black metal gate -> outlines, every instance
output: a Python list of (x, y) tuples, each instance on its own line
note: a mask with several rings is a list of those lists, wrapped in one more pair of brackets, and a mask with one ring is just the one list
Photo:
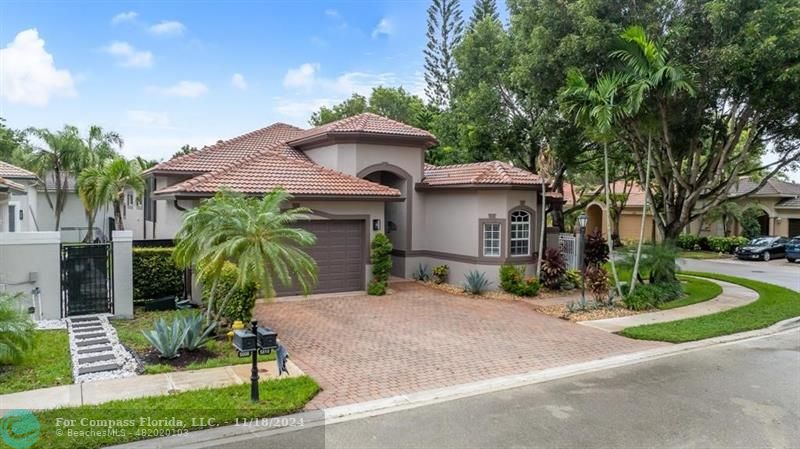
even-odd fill
[(70, 316), (103, 313), (113, 313), (113, 260), (111, 243), (99, 244), (75, 244), (61, 246), (61, 280), (62, 316)]

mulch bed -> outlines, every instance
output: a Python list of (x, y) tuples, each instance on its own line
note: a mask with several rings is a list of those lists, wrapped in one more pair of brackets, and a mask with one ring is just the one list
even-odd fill
[(166, 364), (179, 369), (187, 366), (195, 362), (202, 362), (219, 356), (216, 353), (203, 348), (201, 348), (194, 351), (188, 351), (182, 350), (179, 357), (172, 359), (166, 359), (159, 357), (158, 350), (152, 349), (143, 354), (139, 354), (141, 360), (146, 364), (152, 365), (157, 364)]
[(457, 295), (474, 298), (482, 298), (506, 300), (534, 302), (538, 299), (545, 299), (561, 297), (569, 295), (578, 290), (554, 291), (543, 288), (539, 291), (538, 295), (533, 297), (524, 297), (516, 295), (499, 290), (486, 291), (481, 295), (475, 295), (464, 291), (464, 286), (445, 283), (437, 284), (431, 281), (415, 281), (426, 286)]
[(602, 307), (594, 310), (571, 313), (568, 312), (566, 306), (560, 305), (537, 306), (538, 311), (547, 315), (571, 321), (585, 321), (630, 316), (652, 311), (650, 310), (638, 311), (630, 310), (620, 305), (618, 305), (612, 308)]

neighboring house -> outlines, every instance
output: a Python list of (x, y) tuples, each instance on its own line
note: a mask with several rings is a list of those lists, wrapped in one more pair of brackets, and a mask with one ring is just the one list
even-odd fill
[[(738, 198), (735, 202), (744, 209), (754, 207), (762, 211), (758, 219), (761, 228), (760, 235), (791, 236), (800, 235), (800, 184), (793, 183), (772, 178), (758, 190), (742, 198)], [(631, 188), (620, 221), (620, 236), (622, 240), (638, 240), (642, 207), (647, 196), (639, 184), (634, 184)], [(602, 233), (606, 234), (603, 193), (595, 200), (588, 204), (585, 210), (588, 218), (586, 233), (590, 233), (595, 229), (600, 229)], [(686, 232), (703, 236), (723, 236), (724, 232), (721, 221), (711, 222), (697, 219), (687, 227)], [(661, 240), (653, 216), (653, 210), (649, 206), (645, 224), (645, 240)], [(730, 195), (734, 196), (753, 191), (758, 185), (757, 181), (744, 177), (732, 188)], [(564, 201), (568, 205), (573, 203), (572, 186), (565, 185)], [(732, 235), (741, 235), (743, 231), (741, 226), (737, 221), (730, 229)], [(623, 191), (618, 181), (614, 190), (618, 192)]]
[[(0, 176), (17, 187), (9, 190), (8, 197), (4, 204), (0, 204), (0, 231), (13, 232), (55, 231), (55, 214), (49, 202), (55, 202), (55, 177), (50, 173), (43, 182), (34, 173), (0, 160)], [(60, 229), (63, 241), (79, 241), (85, 236), (88, 225), (83, 206), (76, 189), (75, 177), (70, 175), (66, 179), (66, 201), (61, 216)], [(109, 203), (98, 211), (94, 229), (102, 235), (108, 235), (108, 217), (113, 217), (113, 209)]]
[[(498, 266), (504, 263), (524, 265), (530, 270), (536, 255), (542, 181), (537, 175), (499, 161), (449, 166), (434, 166), (423, 163), (426, 150), (437, 143), (435, 137), (426, 131), (370, 113), (365, 113), (308, 130), (278, 123), (163, 163), (145, 172), (148, 176), (143, 212), (145, 238), (172, 239), (181, 224), (183, 212), (223, 189), (258, 196), (277, 188), (283, 188), (295, 197), (289, 206), (305, 206), (313, 211), (312, 221), (298, 224), (317, 235), (317, 244), (308, 250), (320, 266), (316, 293), (363, 290), (370, 275), (369, 242), (377, 232), (386, 232), (394, 246), (392, 275), (409, 278), (422, 265), (430, 270), (441, 263), (450, 266), (450, 282), (462, 283), (468, 270), (480, 270), (498, 287)], [(298, 288), (281, 288), (278, 295), (297, 294)]]

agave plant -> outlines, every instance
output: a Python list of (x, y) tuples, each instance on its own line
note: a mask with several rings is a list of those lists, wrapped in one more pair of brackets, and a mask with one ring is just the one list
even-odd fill
[(0, 366), (10, 364), (14, 364), (20, 362), (33, 345), (33, 323), (19, 308), (16, 303), (18, 296), (5, 293), (0, 293)]
[(464, 290), (469, 293), (473, 294), (478, 295), (482, 294), (488, 287), (491, 283), (485, 278), (485, 273), (476, 270), (472, 270), (465, 274), (466, 282), (464, 286)]
[(187, 331), (184, 327), (181, 319), (176, 317), (170, 325), (162, 318), (157, 321), (153, 330), (147, 331), (142, 331), (142, 333), (152, 346), (158, 351), (161, 358), (168, 359), (172, 359), (179, 356), (179, 349), (182, 347)]
[(213, 338), (213, 333), (217, 323), (212, 323), (204, 327), (204, 318), (201, 314), (197, 313), (183, 317), (182, 324), (185, 334), (182, 347), (190, 352), (198, 349), (203, 346)]

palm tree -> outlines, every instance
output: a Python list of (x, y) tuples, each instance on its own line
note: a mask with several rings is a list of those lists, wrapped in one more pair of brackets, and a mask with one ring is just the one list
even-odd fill
[[(74, 173), (76, 167), (80, 166), (85, 157), (84, 147), (76, 127), (66, 125), (63, 130), (54, 132), (44, 128), (29, 128), (26, 133), (35, 137), (43, 142), (45, 146), (35, 147), (29, 165), (42, 180), (47, 201), (55, 216), (55, 231), (60, 230), (60, 219), (67, 201), (68, 181), (70, 173)], [(55, 202), (51, 196), (48, 184), (48, 178), (52, 180), (55, 191)]]
[(539, 245), (539, 252), (537, 260), (536, 277), (540, 277), (545, 244), (546, 224), (546, 187), (552, 178), (554, 162), (549, 146), (543, 145), (538, 157), (537, 163), (538, 173), (542, 181), (542, 202)]
[(116, 132), (105, 132), (100, 126), (90, 126), (87, 138), (83, 139), (85, 156), (80, 158), (81, 166), (75, 168), (78, 173), (77, 183), (78, 193), (84, 207), (88, 228), (84, 241), (91, 242), (93, 238), (93, 229), (98, 209), (107, 203), (108, 192), (99, 192), (97, 183), (103, 167), (108, 160), (118, 156), (114, 146), (122, 148), (123, 140)]
[(607, 239), (612, 276), (619, 296), (623, 295), (617, 272), (613, 249), (613, 240), (611, 236), (609, 160), (608, 155), (608, 144), (616, 139), (614, 127), (626, 114), (627, 109), (623, 101), (623, 90), (629, 79), (627, 75), (615, 72), (601, 75), (598, 79), (595, 86), (591, 87), (580, 73), (573, 70), (568, 73), (567, 86), (563, 93), (568, 111), (574, 115), (577, 123), (582, 124), (586, 129), (591, 139), (603, 143), (604, 166), (605, 216)]
[(144, 191), (144, 181), (141, 174), (141, 167), (138, 161), (129, 161), (121, 157), (117, 157), (108, 161), (101, 167), (93, 167), (85, 169), (79, 176), (78, 180), (79, 186), (79, 193), (86, 208), (96, 208), (108, 202), (112, 202), (117, 230), (125, 230), (122, 214), (122, 206), (126, 189), (131, 189), (139, 195)]
[(17, 363), (23, 358), (26, 352), (32, 348), (33, 344), (33, 322), (20, 310), (19, 306), (16, 302), (17, 297), (6, 293), (0, 293), (0, 366)]
[[(267, 193), (263, 198), (249, 197), (223, 192), (205, 201), (198, 207), (186, 213), (182, 226), (176, 236), (175, 260), (183, 267), (195, 267), (200, 278), (212, 283), (207, 312), (207, 322), (219, 321), (219, 316), (212, 316), (214, 310), (222, 311), (228, 300), (238, 288), (256, 283), (266, 298), (274, 296), (274, 284), (275, 280), (288, 287), (294, 279), (307, 294), (316, 282), (317, 267), (315, 261), (299, 247), (312, 245), (316, 239), (310, 232), (290, 226), (298, 221), (307, 219), (308, 208), (280, 209), (292, 197), (282, 189)], [(239, 277), (233, 288), (222, 297), (220, 304), (214, 305), (215, 292), (221, 283), (223, 266), (227, 261), (237, 265)]]

